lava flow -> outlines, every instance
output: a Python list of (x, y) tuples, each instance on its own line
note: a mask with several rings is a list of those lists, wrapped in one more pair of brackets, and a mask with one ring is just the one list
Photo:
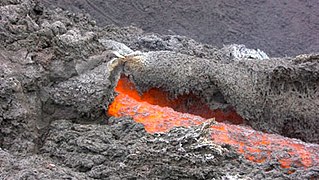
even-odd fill
[[(282, 168), (290, 169), (289, 174), (295, 170), (290, 168), (307, 168), (315, 166), (319, 166), (319, 145), (305, 143), (299, 140), (287, 138), (279, 135), (263, 133), (244, 126), (239, 126), (244, 120), (232, 109), (226, 112), (219, 110), (210, 110), (209, 107), (194, 95), (182, 96), (174, 100), (169, 99), (168, 93), (163, 92), (158, 89), (152, 89), (142, 95), (138, 93), (134, 85), (124, 76), (121, 77), (115, 90), (120, 93), (109, 107), (108, 114), (116, 117), (127, 116), (131, 116), (135, 121), (143, 124), (147, 132), (153, 133), (156, 132), (165, 132), (176, 126), (182, 126), (186, 127), (194, 125), (198, 125), (204, 122), (209, 118), (214, 118), (220, 123), (210, 126), (212, 141), (218, 144), (228, 144), (232, 146), (240, 153), (244, 155), (246, 159), (259, 163), (270, 161), (277, 161)], [(228, 124), (222, 123), (223, 121), (232, 122), (232, 124)]]
[[(155, 108), (154, 111), (158, 111), (157, 114), (161, 112), (165, 113), (169, 115), (168, 113), (176, 113), (181, 112), (199, 116), (206, 119), (211, 118), (215, 118), (216, 121), (219, 122), (227, 121), (233, 124), (243, 124), (243, 118), (237, 114), (235, 110), (231, 108), (227, 109), (227, 111), (219, 109), (211, 110), (208, 105), (202, 102), (199, 98), (192, 94), (184, 95), (174, 99), (169, 98), (169, 94), (158, 89), (154, 88), (151, 89), (141, 95), (139, 94), (134, 85), (127, 77), (122, 75), (115, 90), (119, 93), (119, 97), (115, 98), (118, 100), (124, 99), (128, 102), (123, 101), (122, 103), (127, 103), (130, 101), (129, 98), (143, 104), (143, 102), (153, 105), (157, 105), (163, 108)], [(122, 105), (115, 106), (116, 102), (115, 100), (110, 109), (111, 115), (115, 115), (118, 107), (125, 107)], [(162, 129), (160, 130), (155, 130), (154, 132), (162, 131), (167, 129)], [(129, 96), (125, 99), (124, 96)], [(147, 130), (151, 133), (153, 131)], [(151, 106), (149, 106), (151, 112)], [(164, 108), (168, 106), (170, 108)], [(146, 121), (150, 121), (147, 118)], [(126, 105), (129, 106), (129, 104)]]

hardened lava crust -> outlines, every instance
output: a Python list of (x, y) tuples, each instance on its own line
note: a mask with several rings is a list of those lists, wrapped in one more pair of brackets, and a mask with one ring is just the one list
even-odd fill
[(318, 143), (318, 112), (314, 111), (318, 108), (318, 54), (308, 54), (290, 58), (270, 58), (261, 51), (248, 49), (241, 45), (230, 45), (220, 48), (202, 44), (186, 37), (178, 36), (165, 36), (145, 34), (141, 29), (133, 27), (122, 28), (114, 26), (98, 27), (90, 17), (58, 9), (48, 9), (37, 0), (1, 0), (0, 5), (0, 179), (189, 179), (316, 179), (319, 175), (319, 167), (295, 168), (293, 173), (281, 167), (277, 161), (266, 162), (262, 164), (250, 162), (228, 145), (217, 145), (207, 139), (207, 131), (205, 125), (186, 128), (178, 127), (166, 133), (154, 134), (147, 133), (141, 124), (135, 122), (129, 117), (118, 118), (106, 116), (106, 112), (117, 93), (113, 91), (121, 75), (126, 74), (136, 85), (141, 92), (153, 86), (167, 91), (173, 96), (190, 91), (195, 93), (209, 104), (212, 108), (232, 106), (254, 129), (276, 133), (314, 143)]

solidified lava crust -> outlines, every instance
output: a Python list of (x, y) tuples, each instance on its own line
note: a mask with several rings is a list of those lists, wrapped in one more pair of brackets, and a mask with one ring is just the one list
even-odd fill
[[(305, 143), (299, 140), (287, 138), (276, 134), (269, 134), (256, 131), (249, 127), (220, 123), (216, 123), (210, 126), (211, 140), (213, 143), (230, 145), (235, 148), (238, 153), (243, 154), (246, 159), (258, 163), (265, 163), (273, 160), (278, 162), (282, 168), (289, 169), (288, 172), (293, 173), (295, 168), (307, 168), (319, 166), (319, 145)], [(198, 114), (194, 115), (195, 110), (191, 108), (191, 103), (189, 108), (183, 98), (168, 101), (167, 93), (158, 90), (144, 92), (146, 94), (139, 94), (133, 83), (129, 81), (127, 77), (122, 76), (115, 89), (119, 94), (117, 96), (109, 107), (108, 114), (112, 116), (119, 117), (128, 116), (132, 117), (135, 121), (143, 124), (147, 132), (151, 133), (162, 132), (167, 132), (174, 127), (182, 126), (187, 127), (198, 125), (203, 123), (208, 120)], [(232, 112), (232, 116), (227, 114), (218, 116), (220, 121), (224, 120), (228, 120), (228, 122), (238, 122), (239, 117), (236, 112)], [(193, 99), (198, 106), (203, 105), (199, 99)], [(176, 107), (185, 107), (181, 112), (176, 111)], [(215, 118), (213, 113), (210, 118)], [(208, 112), (213, 110), (206, 109)], [(199, 109), (203, 110), (203, 106)], [(234, 121), (230, 118), (234, 118)]]
[[(37, 0), (0, 0), (0, 179), (272, 179), (319, 179), (318, 154), (318, 145), (314, 144), (319, 142), (318, 121), (318, 97), (319, 54), (307, 54), (294, 57), (270, 58), (259, 50), (248, 49), (243, 45), (233, 44), (220, 48), (197, 42), (187, 37), (166, 35), (147, 34), (137, 27), (119, 27), (112, 25), (100, 28), (88, 15), (71, 13), (60, 8), (50, 9), (44, 6)], [(115, 90), (121, 75), (125, 74), (134, 84), (138, 92), (129, 96)], [(120, 106), (112, 117), (106, 116), (106, 112), (116, 101)], [(153, 95), (169, 97), (160, 102)], [(149, 96), (139, 96), (149, 90)], [(146, 124), (148, 117), (152, 117), (151, 123)], [(214, 117), (218, 122), (205, 119)], [(140, 119), (140, 124), (132, 119)], [(162, 118), (176, 117), (168, 120)], [(250, 124), (253, 129), (244, 125)], [(300, 138), (303, 142), (292, 138)], [(150, 103), (143, 102), (146, 98)]]

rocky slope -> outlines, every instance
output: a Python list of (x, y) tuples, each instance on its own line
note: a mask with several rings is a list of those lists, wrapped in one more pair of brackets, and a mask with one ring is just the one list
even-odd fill
[(114, 24), (120, 26), (127, 26), (133, 24), (148, 32), (154, 32), (162, 34), (175, 34), (188, 36), (200, 42), (211, 44), (221, 47), (231, 43), (244, 44), (251, 48), (260, 48), (268, 54), (272, 56), (294, 56), (303, 53), (317, 52), (319, 49), (319, 22), (318, 1), (308, 0), (303, 1), (297, 0), (285, 0), (281, 1), (271, 0), (263, 1), (247, 0), (243, 1), (223, 0), (203, 0), (199, 2), (195, 0), (181, 1), (164, 1), (150, 0), (140, 1), (120, 0), (122, 1), (112, 0), (105, 1), (97, 0), (76, 0), (72, 1), (64, 0), (44, 0), (47, 4), (57, 6), (75, 12), (84, 12), (89, 14), (97, 20), (98, 24), (103, 25)]

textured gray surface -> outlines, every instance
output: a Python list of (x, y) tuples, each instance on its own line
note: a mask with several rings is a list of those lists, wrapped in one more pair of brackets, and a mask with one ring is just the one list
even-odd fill
[(182, 35), (193, 38), (197, 41), (210, 44), (221, 47), (224, 45), (233, 43), (246, 45), (250, 48), (259, 48), (272, 56), (294, 56), (303, 53), (311, 53), (319, 51), (319, 25), (318, 21), (319, 15), (319, 2), (314, 0), (283, 0), (279, 1), (275, 0), (260, 1), (250, 0), (241, 1), (229, 0), (186, 0), (175, 1), (141, 0), (137, 1), (125, 0), (109, 0), (105, 1), (97, 0), (42, 0), (48, 4), (75, 12), (81, 12), (90, 14), (96, 20), (99, 25), (104, 25), (115, 24), (119, 26), (125, 26), (134, 25), (141, 28), (147, 32), (153, 32), (164, 34)]
[[(0, 25), (1, 33), (0, 67), (1, 77), (1, 136), (0, 138), (1, 146), (15, 151), (28, 152), (36, 152), (41, 140), (39, 138), (43, 127), (48, 126), (51, 120), (62, 118), (78, 119), (95, 120), (104, 116), (101, 110), (109, 90), (109, 84), (107, 73), (104, 69), (102, 64), (110, 59), (109, 52), (105, 47), (94, 39), (96, 35), (93, 31), (98, 30), (85, 16), (69, 14), (61, 11), (54, 11), (46, 10), (39, 4), (35, 1), (1, 1), (0, 7), (1, 21)], [(55, 87), (60, 87), (60, 95), (69, 93), (62, 103), (57, 93), (53, 94)], [(78, 101), (79, 104), (73, 103), (73, 108), (71, 100)], [(84, 100), (91, 105), (82, 105)], [(68, 83), (63, 82), (70, 79)], [(70, 103), (65, 101), (70, 99)], [(100, 65), (100, 68), (94, 69)]]
[(76, 172), (73, 170), (64, 166), (59, 165), (55, 163), (53, 159), (40, 155), (36, 155), (36, 154), (28, 156), (24, 156), (14, 155), (9, 152), (4, 150), (0, 148), (0, 159), (1, 163), (0, 168), (1, 172), (0, 175), (0, 179), (6, 179), (4, 180), (11, 179), (90, 179), (84, 173), (80, 172)]
[[(305, 141), (319, 143), (319, 128), (318, 114), (319, 104), (318, 100), (319, 94), (319, 72), (318, 55), (307, 55), (294, 58), (272, 59), (263, 60), (246, 58), (232, 60), (231, 56), (227, 58), (221, 53), (217, 53), (216, 58), (204, 59), (168, 51), (157, 51), (143, 54), (136, 58), (128, 58), (124, 68), (126, 74), (128, 74), (142, 92), (154, 87), (163, 89), (171, 93), (173, 97), (179, 95), (193, 92), (201, 97), (214, 108), (218, 107), (218, 102), (214, 102), (214, 97), (222, 95), (222, 99), (226, 100), (227, 104), (233, 106), (242, 117), (246, 119), (253, 128), (267, 132), (274, 133), (278, 133), (290, 137), (300, 138)], [(227, 48), (221, 51), (226, 55), (232, 53), (232, 48)], [(226, 58), (224, 61), (218, 61), (221, 57)]]
[[(232, 46), (227, 46), (221, 49), (199, 43), (191, 39), (178, 36), (164, 36), (145, 34), (137, 28), (98, 27), (86, 16), (69, 13), (61, 10), (50, 10), (33, 0), (5, 0), (0, 2), (0, 170), (0, 179), (81, 179), (104, 178), (116, 179), (133, 177), (151, 179), (237, 178), (266, 179), (306, 179), (310, 177), (318, 177), (318, 166), (307, 169), (299, 169), (291, 175), (285, 174), (285, 170), (281, 169), (277, 162), (270, 162), (260, 165), (248, 162), (227, 146), (223, 147), (203, 142), (206, 136), (205, 132), (199, 131), (200, 127), (193, 127), (188, 129), (178, 128), (166, 134), (158, 135), (147, 135), (142, 127), (128, 118), (117, 119), (105, 117), (105, 110), (114, 97), (113, 90), (121, 71), (129, 73), (141, 89), (152, 86), (164, 88), (173, 94), (194, 91), (204, 98), (211, 98), (216, 93), (226, 101), (217, 103), (215, 98), (210, 104), (218, 107), (232, 105), (256, 128), (262, 128), (283, 134), (303, 138), (307, 135), (308, 141), (316, 141), (318, 134), (315, 128), (317, 113), (313, 111), (318, 105), (318, 57), (314, 55), (306, 55), (289, 59), (258, 60), (251, 58), (244, 60), (236, 59), (229, 53)], [(114, 58), (114, 50), (127, 54), (133, 52), (128, 48), (144, 51), (141, 55), (144, 63), (122, 61), (118, 64), (110, 60)], [(290, 128), (283, 132), (278, 132), (284, 128)], [(314, 131), (313, 135), (306, 134)]]
[(282, 174), (275, 169), (269, 172), (262, 171), (271, 165), (255, 166), (235, 153), (229, 148), (205, 143), (205, 138), (210, 135), (204, 127), (198, 127), (190, 129), (177, 128), (166, 134), (161, 134), (153, 135), (147, 134), (142, 125), (135, 123), (130, 119), (124, 118), (118, 119), (114, 118), (110, 118), (108, 122), (109, 126), (93, 125), (83, 125), (73, 124), (67, 121), (57, 121), (50, 126), (52, 126), (42, 150), (45, 155), (58, 159), (58, 161), (69, 167), (81, 172), (85, 172), (90, 178), (95, 178), (124, 179), (128, 178), (147, 179), (210, 179), (214, 178), (218, 179), (234, 177), (239, 178), (251, 178), (256, 177), (260, 178), (273, 177), (283, 178), (288, 176)]

